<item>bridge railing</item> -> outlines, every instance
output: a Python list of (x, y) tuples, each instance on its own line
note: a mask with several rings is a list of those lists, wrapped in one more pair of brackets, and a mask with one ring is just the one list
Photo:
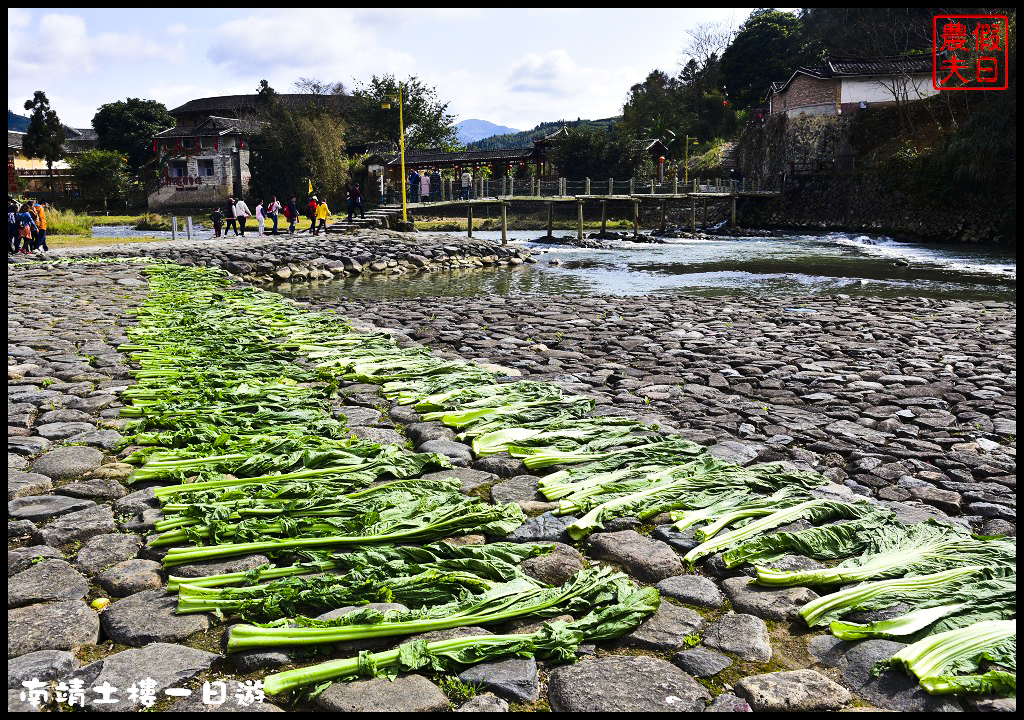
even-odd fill
[[(555, 180), (517, 179), (507, 178), (475, 178), (468, 193), (468, 199), (495, 199), (499, 197), (571, 197), (581, 195), (603, 196), (658, 195), (696, 193), (727, 193), (771, 190), (763, 187), (759, 179), (738, 181), (726, 179), (689, 178), (685, 180), (674, 178), (658, 182), (630, 180), (617, 180), (613, 178), (573, 180), (562, 178)], [(444, 180), (440, 189), (432, 190), (429, 201), (465, 199), (466, 195), (458, 180)], [(410, 188), (410, 193), (417, 197), (419, 188)]]

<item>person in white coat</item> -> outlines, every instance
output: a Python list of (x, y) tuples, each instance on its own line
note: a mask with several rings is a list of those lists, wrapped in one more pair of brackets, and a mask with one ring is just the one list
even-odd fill
[(235, 216), (238, 222), (241, 237), (245, 235), (246, 222), (246, 218), (251, 217), (251, 213), (246, 203), (240, 197), (235, 204)]

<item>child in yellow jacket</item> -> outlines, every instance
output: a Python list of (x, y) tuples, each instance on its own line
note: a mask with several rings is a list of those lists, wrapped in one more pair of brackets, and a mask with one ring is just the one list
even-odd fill
[(326, 235), (326, 219), (330, 216), (330, 212), (325, 200), (320, 199), (316, 212), (316, 219), (317, 225), (313, 235), (318, 235), (320, 230), (322, 228)]

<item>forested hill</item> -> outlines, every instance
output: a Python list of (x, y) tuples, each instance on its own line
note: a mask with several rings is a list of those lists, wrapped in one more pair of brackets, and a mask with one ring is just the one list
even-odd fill
[(516, 133), (497, 135), (467, 144), (466, 150), (486, 150), (530, 146), (534, 138), (550, 134), (556, 131), (564, 125), (569, 128), (587, 126), (606, 131), (622, 118), (616, 117), (592, 120), (561, 121), (542, 123), (530, 130)]
[(26, 117), (18, 115), (9, 110), (8, 111), (8, 131), (27, 132), (30, 119)]

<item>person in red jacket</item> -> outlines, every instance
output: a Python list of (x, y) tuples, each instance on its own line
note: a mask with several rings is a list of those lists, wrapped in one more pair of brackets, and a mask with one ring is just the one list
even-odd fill
[(307, 216), (310, 218), (311, 224), (308, 230), (311, 234), (314, 233), (316, 224), (316, 212), (318, 204), (318, 199), (314, 194), (311, 198), (307, 208)]

